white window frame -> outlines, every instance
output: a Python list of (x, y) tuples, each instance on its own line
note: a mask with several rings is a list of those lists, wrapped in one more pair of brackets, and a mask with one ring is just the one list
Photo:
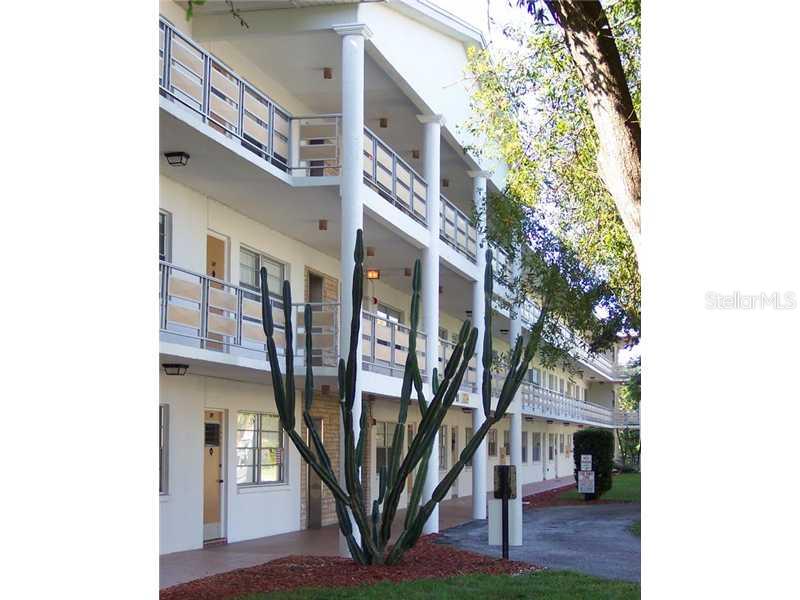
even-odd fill
[[(288, 265), (282, 261), (268, 255), (255, 249), (242, 244), (240, 245), (239, 268), (239, 285), (247, 289), (260, 292), (260, 284), (259, 277), (260, 269), (265, 261), (280, 267), (281, 271), (281, 283), (278, 289), (270, 289), (270, 296), (278, 299), (282, 298), (282, 290), (283, 280), (288, 279)], [(242, 280), (242, 253), (247, 253), (255, 256), (257, 260), (255, 271), (256, 273), (256, 285)]]
[(159, 491), (160, 495), (165, 496), (169, 494), (169, 405), (160, 403), (159, 408)]
[[(384, 450), (385, 460), (385, 465), (387, 468), (387, 475), (388, 472), (390, 452), (392, 445), (396, 423), (381, 421), (377, 421), (375, 427), (376, 427), (375, 444), (376, 451), (375, 466), (375, 474), (379, 476), (380, 470), (380, 462), (378, 459), (378, 448)], [(383, 445), (379, 445), (379, 441), (378, 428), (382, 429)]]
[(487, 450), (488, 456), (497, 457), (497, 431), (495, 428), (491, 428), (487, 435)]
[[(534, 431), (532, 433), (531, 462), (541, 462), (542, 456), (542, 432), (538, 432)], [(538, 453), (536, 452), (538, 449)]]
[[(244, 410), (237, 413), (235, 448), (236, 452), (236, 480), (238, 488), (246, 488), (285, 485), (288, 479), (287, 468), (288, 464), (286, 448), (286, 438), (277, 414), (255, 411)], [(255, 476), (253, 481), (239, 483), (238, 478), (238, 450), (243, 449), (252, 450), (246, 447), (240, 447), (238, 440), (239, 424), (238, 419), (239, 415), (256, 415), (256, 431), (257, 437), (255, 449), (255, 463), (253, 467)], [(278, 419), (278, 444), (274, 447), (280, 450), (279, 474), (278, 481), (261, 481), (261, 450), (273, 447), (271, 446), (262, 446), (261, 442), (262, 424), (262, 417)]]
[(404, 315), (403, 311), (385, 303), (379, 302), (375, 308), (375, 314), (381, 319), (387, 322), (392, 323), (404, 324)]
[(161, 236), (159, 231), (159, 259), (168, 262), (172, 262), (172, 214), (168, 211), (159, 208), (159, 221), (163, 216), (164, 220), (164, 254), (162, 259), (160, 250), (161, 240)]

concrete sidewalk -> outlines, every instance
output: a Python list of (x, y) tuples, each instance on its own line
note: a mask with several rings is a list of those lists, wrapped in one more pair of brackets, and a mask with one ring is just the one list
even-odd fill
[[(256, 565), (289, 555), (311, 555), (338, 556), (338, 526), (332, 525), (316, 530), (304, 530), (235, 543), (214, 545), (201, 549), (168, 554), (160, 556), (160, 587), (163, 588), (215, 574)], [(466, 496), (442, 501), (439, 508), (440, 531), (472, 521), (472, 496)], [(572, 476), (523, 485), (524, 496), (564, 486), (574, 481)], [(398, 527), (405, 515), (405, 510), (400, 510), (397, 516)]]

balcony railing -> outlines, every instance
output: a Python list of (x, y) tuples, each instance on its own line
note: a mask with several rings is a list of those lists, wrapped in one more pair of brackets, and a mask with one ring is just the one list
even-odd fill
[(640, 415), (639, 410), (627, 411), (617, 409), (614, 411), (615, 421), (615, 426), (622, 429), (627, 428), (631, 428), (638, 429), (640, 426)]
[[(466, 373), (460, 387), (463, 391), (473, 392), (477, 391), (477, 369), (476, 371), (477, 359), (474, 355), (469, 363)], [(439, 363), (438, 367), (439, 373), (443, 373), (445, 367), (455, 348), (455, 344), (443, 339), (439, 338)]]
[[(185, 269), (160, 260), (159, 269), (160, 331), (164, 340), (235, 355), (265, 360), (266, 340), (261, 319), (261, 296), (259, 292)], [(313, 313), (311, 334), (313, 346), (312, 365), (336, 367), (338, 356), (339, 305), (335, 303), (311, 303)], [(304, 304), (293, 304), (294, 338), (296, 365), (306, 365), (305, 349)], [(279, 355), (285, 355), (286, 335), (282, 300), (271, 297), (275, 324), (275, 339)]]
[(392, 204), (422, 224), (427, 225), (426, 199), (427, 185), (424, 179), (420, 176), (387, 145), (365, 126), (363, 144), (363, 162), (364, 182)]
[(458, 208), (443, 196), (440, 196), (440, 238), (472, 261), (476, 263), (477, 243), (477, 232), (470, 219)]
[(225, 136), (239, 140), (244, 148), (283, 171), (299, 170), (310, 176), (338, 175), (340, 160), (339, 143), (340, 115), (293, 116), (268, 96), (180, 32), (162, 17), (159, 23), (159, 88), (162, 95), (187, 107), (196, 113), (211, 127)]
[[(409, 348), (409, 339), (410, 329), (403, 325), (387, 319), (382, 318), (375, 314), (362, 311), (362, 349), (363, 369), (383, 373), (397, 377), (402, 377)], [(426, 335), (418, 332), (417, 337), (417, 357), (420, 371), (424, 372), (426, 363)]]
[(561, 393), (544, 388), (534, 383), (526, 382), (521, 387), (523, 411), (539, 416), (549, 418), (615, 427), (615, 419), (613, 409), (569, 397)]

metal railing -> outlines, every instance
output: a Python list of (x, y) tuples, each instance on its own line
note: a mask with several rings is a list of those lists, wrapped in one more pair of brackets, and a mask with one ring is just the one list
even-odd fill
[(631, 428), (638, 429), (640, 426), (640, 415), (639, 410), (627, 411), (619, 409), (615, 409), (614, 413), (615, 421), (615, 426), (622, 429), (627, 428)]
[(300, 170), (311, 176), (338, 175), (340, 156), (339, 147), (340, 115), (293, 116), (273, 100), (178, 30), (165, 19), (159, 18), (159, 90), (162, 95), (187, 107), (198, 115), (212, 128), (227, 137), (237, 139), (244, 148), (284, 171)]
[(426, 199), (427, 185), (424, 179), (418, 174), (372, 131), (365, 127), (363, 143), (363, 164), (364, 182), (392, 204), (422, 224), (427, 225)]
[[(473, 355), (459, 389), (471, 392), (477, 391), (477, 357)], [(455, 344), (441, 338), (439, 338), (439, 350), (438, 367), (439, 373), (443, 373), (445, 367), (455, 348)]]
[(471, 220), (458, 208), (441, 194), (440, 196), (440, 239), (446, 242), (470, 260), (476, 263), (477, 243), (477, 232)]
[[(362, 311), (362, 352), (363, 368), (370, 371), (383, 373), (397, 377), (402, 377), (408, 353), (410, 329), (402, 324), (380, 317), (373, 313)], [(417, 337), (417, 355), (420, 371), (424, 373), (426, 362), (426, 334), (418, 332)]]
[(542, 387), (536, 383), (526, 382), (521, 386), (523, 411), (537, 416), (562, 420), (615, 427), (615, 419), (613, 409), (576, 399), (555, 391)]
[[(160, 332), (163, 340), (256, 359), (265, 359), (266, 341), (261, 319), (261, 296), (259, 292), (245, 287), (236, 286), (216, 278), (194, 272), (160, 260), (159, 270)], [(312, 365), (336, 367), (338, 357), (339, 303), (311, 303), (313, 313), (311, 334), (313, 343)], [(296, 302), (293, 306), (294, 340), (296, 364), (305, 365), (307, 361), (305, 354), (304, 304)], [(275, 324), (275, 339), (279, 355), (285, 355), (286, 341), (285, 321), (282, 301), (278, 298), (271, 298)]]

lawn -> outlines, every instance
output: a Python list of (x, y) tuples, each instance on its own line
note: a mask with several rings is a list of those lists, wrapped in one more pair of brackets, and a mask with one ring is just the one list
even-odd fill
[(566, 571), (541, 571), (525, 575), (495, 575), (475, 574), (443, 579), (434, 579), (400, 582), (385, 582), (369, 586), (340, 588), (311, 588), (299, 589), (289, 592), (276, 592), (244, 596), (240, 600), (318, 600), (327, 599), (336, 600), (353, 599), (357, 600), (410, 599), (443, 599), (456, 598), (460, 600), (471, 599), (512, 599), (535, 598), (543, 600), (625, 600), (640, 599), (640, 584), (607, 580)]
[(641, 521), (636, 521), (631, 525), (629, 529), (631, 533), (637, 537), (641, 537)]
[[(611, 489), (599, 498), (605, 501), (630, 502), (641, 502), (641, 477), (640, 473), (623, 473), (613, 476), (612, 485)], [(583, 500), (583, 495), (578, 493), (574, 488), (561, 493), (558, 498), (560, 500)]]

